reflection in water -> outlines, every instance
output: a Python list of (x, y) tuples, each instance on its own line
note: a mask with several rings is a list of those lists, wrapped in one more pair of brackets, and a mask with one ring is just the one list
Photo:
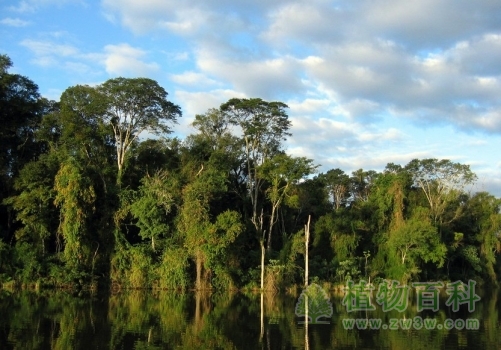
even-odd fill
[[(441, 302), (441, 309), (435, 313), (417, 312), (416, 306), (411, 303), (404, 313), (385, 313), (380, 310), (358, 314), (348, 313), (342, 304), (340, 296), (331, 295), (334, 313), (330, 324), (310, 325), (300, 324), (294, 312), (298, 296), (283, 296), (271, 294), (217, 294), (131, 291), (112, 295), (74, 295), (60, 291), (32, 292), (27, 291), (12, 293), (0, 290), (0, 349), (142, 349), (350, 349), (354, 348), (379, 349), (499, 349), (501, 342), (499, 328), (498, 293), (486, 293), (471, 314), (466, 310), (454, 313)], [(405, 330), (379, 330), (345, 329), (342, 320), (349, 318), (381, 318), (383, 323), (389, 324), (391, 318), (410, 319), (416, 316), (436, 318), (439, 325), (449, 318), (477, 318), (480, 322), (480, 330), (413, 329)]]

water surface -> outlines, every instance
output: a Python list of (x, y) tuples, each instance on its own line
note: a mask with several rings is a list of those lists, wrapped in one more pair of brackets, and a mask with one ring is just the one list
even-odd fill
[[(407, 350), (426, 349), (501, 349), (501, 334), (499, 314), (499, 291), (484, 291), (473, 312), (469, 312), (464, 306), (457, 313), (445, 306), (445, 299), (440, 299), (440, 309), (436, 312), (426, 310), (418, 312), (415, 302), (411, 302), (403, 313), (395, 311), (385, 312), (378, 306), (375, 311), (349, 312), (342, 302), (343, 295), (328, 293), (333, 312), (327, 324), (304, 324), (304, 318), (297, 317), (295, 311), (299, 295), (264, 294), (262, 300), (260, 294), (226, 293), (179, 293), (167, 291), (125, 291), (115, 294), (99, 294), (73, 293), (61, 291), (23, 292), (0, 291), (0, 349), (62, 349), (290, 349), (403, 349)], [(391, 319), (408, 320), (417, 317), (437, 320), (434, 329), (413, 329), (390, 329)], [(478, 319), (480, 328), (473, 330), (437, 327), (449, 319), (454, 322), (458, 319)], [(343, 322), (352, 318), (382, 320), (379, 329), (358, 329), (356, 325), (350, 331)]]

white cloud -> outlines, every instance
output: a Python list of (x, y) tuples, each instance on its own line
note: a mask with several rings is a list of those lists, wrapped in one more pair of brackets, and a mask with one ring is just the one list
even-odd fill
[(229, 89), (217, 89), (204, 92), (192, 92), (181, 90), (175, 90), (175, 99), (178, 103), (183, 105), (183, 114), (193, 119), (195, 115), (204, 113), (211, 108), (218, 108), (223, 103), (232, 98), (249, 98), (245, 94)]
[(118, 45), (107, 45), (104, 49), (104, 63), (106, 71), (109, 75), (140, 76), (148, 76), (159, 70), (159, 65), (154, 62), (145, 62), (141, 59), (146, 56), (146, 52), (140, 49), (132, 47), (128, 44), (120, 44)]
[(80, 51), (75, 47), (70, 45), (62, 44), (55, 43), (47, 41), (41, 41), (29, 39), (24, 39), (20, 44), (26, 47), (32, 51), (38, 58), (43, 57), (57, 56), (68, 57), (77, 55)]
[(404, 135), (401, 131), (394, 128), (390, 128), (381, 132), (364, 132), (359, 135), (359, 140), (364, 142), (385, 141), (383, 142), (394, 141), (398, 141), (403, 139)]
[(195, 115), (205, 113), (211, 108), (218, 108), (223, 103), (232, 98), (248, 98), (244, 94), (228, 89), (217, 89), (204, 92), (192, 92), (181, 90), (177, 90), (175, 91), (173, 100), (178, 104), (183, 106), (183, 118), (179, 119), (179, 124), (175, 132), (185, 137), (195, 131), (189, 126), (193, 122)]
[(501, 29), (497, 15), (501, 10), (501, 3), (489, 0), (481, 0), (473, 2), (466, 0), (425, 0), (409, 3), (396, 0), (364, 1), (364, 16), (365, 28), (378, 32), (399, 42), (403, 42), (415, 48), (428, 49), (453, 45), (464, 37), (479, 35), (488, 26)]
[(262, 34), (263, 38), (279, 45), (290, 40), (296, 40), (304, 42), (309, 42), (313, 37), (315, 42), (321, 42), (328, 41), (332, 43), (340, 40), (344, 34), (343, 30), (352, 16), (348, 13), (339, 11), (338, 9), (326, 5), (322, 6), (315, 2), (305, 3), (298, 2), (288, 4), (273, 11), (268, 14), (271, 24)]
[[(455, 157), (479, 167), (490, 162), (487, 155), (496, 145), (494, 136), (501, 134), (501, 60), (501, 2), (496, 0), (428, 0), (409, 2), (394, 0), (327, 1), (323, 0), (300, 1), (232, 0), (199, 1), (149, 0), (102, 0), (100, 10), (114, 25), (108, 24), (113, 35), (119, 30), (116, 41), (101, 43), (101, 47), (90, 52), (64, 35), (43, 41), (34, 36), (21, 44), (33, 52), (37, 65), (72, 72), (72, 79), (99, 81), (110, 75), (144, 75), (166, 80), (172, 95), (182, 107), (185, 117), (181, 121), (180, 132), (186, 133), (189, 119), (233, 97), (260, 97), (264, 99), (285, 101), (290, 107), (293, 137), (287, 144), (291, 151), (310, 156), (320, 163), (350, 169), (383, 168), (387, 162), (405, 163), (413, 157)], [(16, 4), (17, 9), (25, 12), (56, 4), (56, 0), (25, 0)], [(480, 136), (487, 144), (477, 143), (464, 135)], [(127, 31), (131, 31), (136, 35), (129, 40)], [(56, 33), (61, 28), (49, 28)]]
[(209, 78), (205, 75), (197, 72), (188, 71), (180, 74), (173, 74), (170, 76), (172, 81), (178, 84), (188, 86), (192, 86), (200, 88), (208, 86), (221, 85), (220, 83), (215, 80)]
[(167, 57), (168, 56), (170, 60), (179, 61), (185, 61), (189, 59), (190, 57), (190, 53), (185, 51), (183, 52), (181, 52), (167, 53)]
[[(188, 0), (183, 3), (171, 1), (149, 0), (139, 3), (132, 1), (104, 0), (104, 7), (121, 18), (123, 24), (136, 33), (165, 31), (185, 38), (198, 68), (171, 75), (174, 82), (196, 89), (196, 84), (200, 83), (200, 90), (216, 82), (249, 96), (288, 100), (303, 114), (312, 115), (322, 113), (336, 117), (346, 117), (361, 123), (376, 123), (385, 117), (405, 118), (425, 127), (450, 123), (460, 130), (500, 132), (501, 54), (501, 24), (497, 14), (501, 13), (501, 3), (489, 0), (480, 0), (474, 3), (466, 0), (425, 0), (409, 4), (394, 0), (364, 0), (357, 2), (340, 1), (335, 3), (318, 0), (307, 3), (300, 1), (244, 1), (236, 3), (223, 0), (201, 3)], [(308, 104), (326, 99), (330, 102), (317, 107)]]
[(133, 0), (103, 0), (102, 3), (106, 11), (107, 17), (112, 16), (114, 22), (114, 12), (120, 16), (122, 24), (137, 34), (143, 34), (149, 31), (158, 29), (169, 30), (181, 34), (189, 34), (198, 30), (204, 24), (206, 17), (209, 13), (200, 9), (196, 6), (190, 6), (189, 2), (183, 3), (170, 0), (145, 0), (140, 2)]
[(302, 101), (294, 100), (286, 102), (290, 109), (290, 115), (312, 115), (320, 112), (328, 108), (331, 102), (327, 99), (307, 98)]
[(20, 44), (32, 51), (37, 58), (31, 61), (37, 65), (45, 67), (51, 67), (58, 66), (72, 72), (78, 76), (84, 76), (87, 81), (91, 75), (96, 77), (101, 70), (99, 66), (103, 67), (108, 75), (119, 76), (150, 76), (159, 71), (160, 66), (155, 62), (147, 62), (148, 53), (141, 49), (133, 47), (129, 44), (107, 45), (104, 47), (102, 52), (82, 52), (74, 46), (62, 43), (56, 43), (51, 41), (41, 40), (25, 39)]
[(478, 178), (476, 183), (473, 188), (473, 192), (479, 192), (484, 191), (497, 196), (499, 198), (501, 198), (501, 171), (495, 172), (477, 172)]
[(207, 72), (213, 76), (231, 84), (237, 91), (241, 91), (248, 95), (268, 99), (272, 99), (283, 94), (290, 93), (297, 94), (305, 91), (300, 75), (301, 69), (301, 62), (293, 57), (289, 56), (277, 58), (265, 59), (247, 60), (247, 61), (230, 59), (220, 55), (207, 48), (198, 52), (197, 57), (197, 66), (203, 71)]
[(1, 20), (0, 19), (0, 24), (1, 24), (14, 27), (24, 27), (29, 25), (30, 23), (31, 22), (27, 21), (17, 18), (10, 18), (8, 17)]
[(20, 0), (17, 5), (12, 5), (8, 7), (9, 10), (21, 13), (32, 13), (43, 7), (52, 6), (61, 6), (69, 3), (84, 4), (84, 0)]
[(27, 13), (34, 12), (36, 8), (36, 6), (30, 2), (28, 1), (20, 1), (17, 5), (13, 5), (9, 7), (9, 10), (21, 13)]

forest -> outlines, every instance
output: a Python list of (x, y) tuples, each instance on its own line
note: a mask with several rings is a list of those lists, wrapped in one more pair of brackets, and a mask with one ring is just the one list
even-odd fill
[(475, 279), (479, 284), (496, 285), (501, 271), (501, 200), (486, 192), (471, 192), (476, 176), (468, 166), (445, 159), (415, 159), (406, 164), (388, 164), (382, 172), (360, 169), (349, 174), (341, 169), (332, 169), (322, 173), (314, 160), (288, 154), (283, 144), (292, 136), (286, 103), (255, 98), (234, 98), (193, 118), (191, 134), (182, 139), (170, 136), (182, 114), (180, 107), (169, 101), (167, 92), (156, 81), (146, 78), (114, 78), (96, 86), (76, 85), (66, 89), (57, 102), (42, 97), (35, 82), (21, 75), (8, 73), (13, 63), (7, 55), (0, 56), (0, 284), (4, 287), (91, 288), (210, 289), (246, 289), (281, 290), (304, 284), (306, 243), (308, 247), (309, 281), (331, 286), (342, 285), (349, 279), (416, 281), (440, 280), (449, 281)]

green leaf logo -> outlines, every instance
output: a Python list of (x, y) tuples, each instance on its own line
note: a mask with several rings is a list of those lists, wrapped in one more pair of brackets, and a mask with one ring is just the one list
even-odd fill
[[(318, 285), (313, 283), (303, 290), (296, 304), (295, 312), (296, 316), (306, 319), (308, 324), (326, 324), (331, 323), (328, 321), (322, 321), (321, 318), (330, 318), (333, 313), (333, 308), (327, 293)], [(300, 322), (298, 323), (305, 323), (305, 321)]]

